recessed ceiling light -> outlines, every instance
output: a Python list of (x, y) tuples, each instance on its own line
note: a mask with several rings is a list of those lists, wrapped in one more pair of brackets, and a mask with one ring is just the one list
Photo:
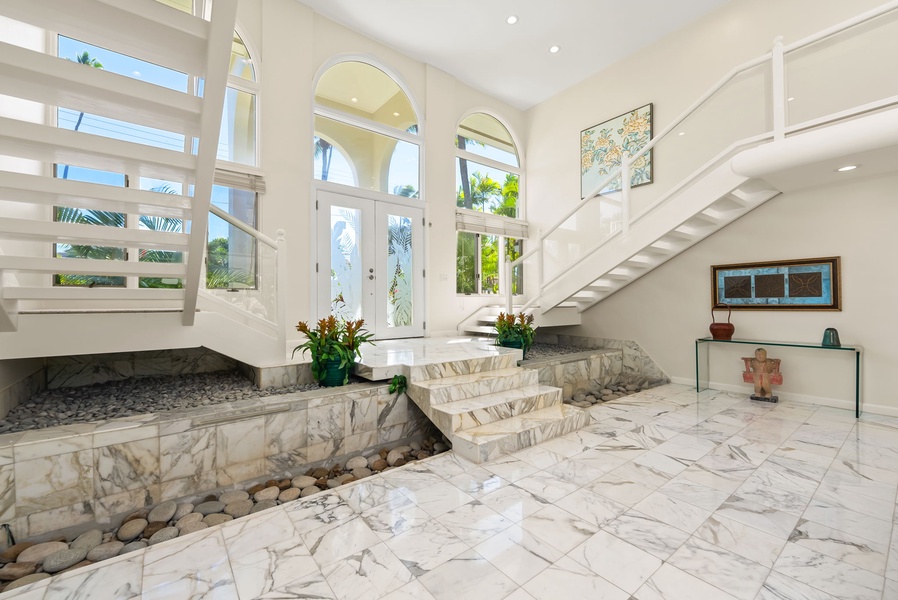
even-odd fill
[(512, 25), (517, 23), (519, 18), (515, 15), (510, 15), (506, 20), (507, 24)]
[(354, 97), (353, 97), (349, 100), (353, 103), (357, 103), (358, 102), (358, 98)]
[(850, 171), (856, 169), (860, 165), (847, 165), (837, 169), (838, 172), (845, 172)]
[(549, 48), (549, 52), (554, 54), (559, 52), (560, 51), (560, 47), (556, 45), (554, 45)]
[(685, 132), (680, 132), (679, 131), (678, 136), (682, 136), (685, 135)]
[(796, 98), (792, 97), (789, 97), (788, 99), (787, 97), (787, 101), (791, 102), (792, 101)]
[(400, 113), (398, 112), (394, 112), (393, 115), (395, 117), (399, 117), (400, 115)]

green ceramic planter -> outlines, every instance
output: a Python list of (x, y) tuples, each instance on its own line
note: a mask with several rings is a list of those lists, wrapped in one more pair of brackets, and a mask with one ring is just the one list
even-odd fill
[(524, 340), (506, 340), (504, 341), (499, 341), (498, 345), (504, 347), (522, 349), (523, 353), (522, 355), (522, 359), (526, 359), (527, 348), (524, 347)]
[(320, 385), (327, 387), (343, 386), (347, 373), (352, 368), (352, 363), (343, 367), (340, 366), (341, 361), (338, 359), (329, 359), (324, 362), (324, 376), (319, 382)]

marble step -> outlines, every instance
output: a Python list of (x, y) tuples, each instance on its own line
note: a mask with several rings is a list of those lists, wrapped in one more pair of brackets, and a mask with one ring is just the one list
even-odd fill
[(501, 369), (471, 373), (421, 381), (413, 381), (409, 386), (409, 394), (423, 406), (434, 406), (438, 405), (528, 386), (536, 385), (538, 381), (538, 371), (514, 367), (513, 368)]
[(504, 419), (521, 415), (562, 403), (562, 394), (559, 388), (535, 384), (514, 389), (510, 389), (479, 396), (431, 406), (429, 417), (442, 432), (457, 432), (461, 430), (468, 430)]
[(472, 373), (477, 373), (512, 368), (517, 366), (517, 362), (522, 359), (522, 351), (516, 349), (495, 347), (496, 354), (485, 357), (476, 357), (409, 366), (407, 376), (410, 383)]
[(474, 462), (481, 463), (495, 458), (577, 430), (587, 425), (590, 421), (590, 413), (586, 410), (568, 405), (559, 404), (553, 406), (454, 433), (451, 437), (454, 452)]

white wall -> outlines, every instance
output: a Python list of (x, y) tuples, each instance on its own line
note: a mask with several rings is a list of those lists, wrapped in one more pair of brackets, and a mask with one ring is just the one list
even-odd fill
[[(890, 366), (898, 359), (889, 300), (898, 290), (883, 261), (898, 251), (890, 226), (898, 215), (893, 196), (898, 180), (895, 176), (789, 193), (773, 200), (584, 313), (583, 327), (567, 329), (566, 333), (637, 341), (674, 380), (694, 381), (694, 338), (708, 335), (710, 316), (710, 265), (823, 256), (842, 256), (843, 308), (842, 312), (734, 312), (737, 338), (820, 342), (825, 327), (837, 327), (844, 342), (866, 346), (863, 382), (866, 411), (898, 413), (898, 401), (891, 392)], [(580, 199), (579, 133), (584, 128), (647, 103), (654, 102), (655, 132), (663, 128), (732, 68), (768, 51), (775, 37), (781, 35), (788, 44), (881, 4), (872, 0), (847, 3), (836, 0), (744, 0), (732, 2), (699, 21), (528, 111), (528, 192), (534, 229), (549, 227), (561, 208), (571, 206)], [(841, 406), (853, 406), (854, 374), (852, 357), (823, 351), (771, 349), (769, 355), (783, 359), (784, 384), (779, 391), (784, 398), (815, 400)], [(712, 351), (712, 382), (751, 391), (741, 380), (741, 356), (751, 354), (750, 346), (730, 349), (717, 346)], [(644, 189), (658, 187), (665, 168), (682, 159), (673, 152), (657, 152), (656, 161), (662, 176)], [(802, 97), (807, 114), (815, 114), (814, 98)], [(740, 110), (732, 110), (734, 120), (741, 118)], [(822, 106), (829, 98), (817, 98)]]
[[(898, 414), (898, 399), (894, 392), (894, 366), (898, 361), (893, 298), (898, 297), (898, 282), (892, 273), (891, 258), (898, 255), (898, 239), (894, 234), (894, 223), (898, 222), (898, 205), (895, 201), (898, 177), (893, 175), (823, 188), (806, 189), (777, 197), (585, 312), (583, 326), (568, 333), (637, 341), (671, 378), (694, 382), (693, 339), (709, 335), (711, 286), (710, 265), (798, 258), (841, 256), (843, 311), (733, 311), (736, 338), (820, 343), (825, 327), (836, 327), (844, 345), (857, 344), (864, 346), (863, 389), (865, 411)], [(769, 356), (783, 359), (784, 384), (779, 390), (784, 398), (828, 398), (832, 404), (854, 403), (854, 357), (826, 351), (769, 348)], [(712, 350), (712, 381), (728, 385), (741, 385), (741, 356), (750, 356), (752, 347), (725, 348), (717, 344)], [(726, 319), (726, 311), (716, 312), (718, 321)]]
[(524, 113), (466, 86), (449, 75), (399, 53), (319, 15), (294, 0), (242, 0), (239, 5), (238, 26), (258, 55), (261, 85), (261, 165), (265, 173), (268, 190), (261, 204), (261, 229), (270, 236), (280, 227), (286, 229), (289, 252), (288, 323), (316, 318), (312, 290), (315, 257), (313, 200), (315, 187), (312, 170), (312, 106), (314, 78), (325, 63), (335, 57), (352, 56), (371, 60), (397, 75), (419, 107), (424, 134), (422, 187), (428, 221), (427, 258), (427, 332), (454, 332), (459, 321), (485, 299), (458, 297), (455, 293), (455, 206), (454, 138), (459, 120), (471, 110), (484, 109), (498, 114), (523, 141)]
[[(527, 167), (528, 218), (536, 223), (534, 230), (552, 225), (559, 213), (572, 206), (580, 199), (579, 136), (582, 130), (648, 103), (654, 103), (654, 131), (660, 131), (732, 69), (769, 51), (776, 36), (783, 36), (786, 45), (881, 4), (880, 0), (856, 0), (849, 3), (842, 0), (735, 0), (703, 18), (529, 110), (527, 114)], [(683, 153), (669, 146), (656, 151), (656, 183), (663, 182), (665, 169), (682, 158)], [(653, 185), (634, 190), (635, 202), (640, 194), (654, 194), (660, 187)], [(744, 112), (735, 110), (732, 122), (740, 124), (747, 118)]]

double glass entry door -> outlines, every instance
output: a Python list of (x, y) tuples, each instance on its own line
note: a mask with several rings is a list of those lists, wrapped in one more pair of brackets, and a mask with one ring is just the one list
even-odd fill
[(331, 314), (344, 319), (365, 319), (365, 327), (379, 339), (423, 336), (423, 209), (318, 190), (318, 311), (321, 316)]

